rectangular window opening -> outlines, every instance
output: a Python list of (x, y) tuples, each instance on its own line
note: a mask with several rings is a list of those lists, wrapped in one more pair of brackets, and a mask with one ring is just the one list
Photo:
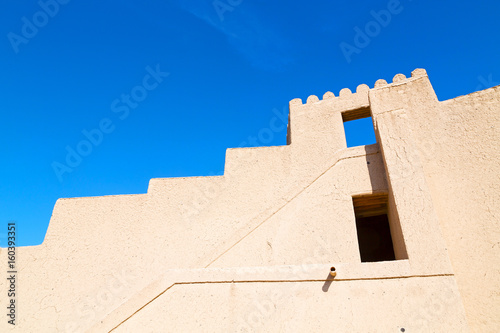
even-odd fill
[[(395, 252), (395, 244), (393, 241), (393, 235), (391, 235), (391, 226), (396, 229), (390, 222), (388, 211), (388, 194), (375, 194), (358, 196), (352, 197), (355, 215), (359, 249), (362, 262), (369, 262), (390, 261), (404, 258), (406, 250), (396, 251), (398, 255)], [(399, 243), (402, 242), (402, 238)]]
[(342, 117), (344, 126), (344, 130), (346, 137), (347, 147), (353, 147), (357, 146), (368, 145), (376, 143), (376, 138), (370, 109), (367, 107), (342, 113)]

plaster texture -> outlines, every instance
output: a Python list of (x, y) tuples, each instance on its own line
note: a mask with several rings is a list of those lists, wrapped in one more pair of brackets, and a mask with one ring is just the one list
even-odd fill
[[(56, 203), (43, 245), (18, 249), (18, 321), (15, 327), (0, 321), (0, 332), (177, 332), (181, 331), (292, 332), (331, 330), (342, 332), (433, 332), (500, 332), (500, 86), (445, 101), (438, 100), (424, 69), (416, 69), (409, 78), (398, 73), (391, 84), (379, 79), (373, 89), (361, 84), (354, 93), (344, 88), (337, 97), (328, 91), (321, 99), (311, 95), (304, 104), (299, 98), (290, 102), (287, 146), (227, 149), (224, 176), (152, 179), (146, 194), (64, 199)], [(352, 197), (385, 194), (396, 261), (361, 262)], [(377, 144), (347, 148), (342, 122), (372, 115)], [(0, 280), (0, 293), (6, 294), (6, 280)], [(333, 265), (338, 273), (334, 278), (329, 274)], [(0, 267), (7, 272), (4, 259)]]

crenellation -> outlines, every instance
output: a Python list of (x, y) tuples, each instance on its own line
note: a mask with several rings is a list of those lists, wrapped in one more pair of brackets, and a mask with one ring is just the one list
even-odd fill
[(412, 70), (411, 76), (412, 78), (424, 76), (427, 76), (427, 73), (425, 69), (421, 68), (418, 68), (413, 71)]
[(370, 89), (370, 87), (368, 85), (364, 84), (360, 84), (356, 89), (356, 93), (362, 93), (366, 92), (367, 93)]
[[(355, 98), (358, 96), (355, 94), (368, 94), (368, 92), (371, 88), (366, 84), (361, 84), (356, 87), (356, 92), (354, 93), (348, 88), (341, 89), (338, 96), (334, 96), (336, 95), (330, 91), (327, 91), (323, 96), (322, 101), (337, 98), (345, 99), (350, 98)], [(379, 88), (397, 83), (401, 83), (406, 80), (427, 76), (426, 69), (418, 68), (413, 70), (410, 78), (407, 78), (406, 75), (399, 73), (394, 76), (392, 80), (392, 83), (388, 83), (385, 79), (379, 79), (374, 83), (374, 88)], [(316, 103), (320, 101), (316, 95), (310, 95), (307, 99), (306, 104)], [(300, 98), (297, 98), (290, 101), (290, 105), (304, 105)]]
[(330, 98), (334, 98), (335, 96), (336, 95), (332, 92), (329, 91), (327, 92), (323, 95), (323, 100), (330, 99)]
[(397, 74), (393, 77), (393, 81), (391, 82), (395, 83), (398, 83), (402, 81), (406, 80), (406, 76), (403, 74), (399, 74), (401, 73)]
[(307, 102), (306, 102), (307, 104), (319, 102), (319, 98), (315, 95), (311, 95), (307, 98)]
[(383, 79), (378, 79), (375, 83), (374, 88), (378, 88), (383, 87), (388, 85), (387, 81)]
[(352, 91), (348, 88), (342, 88), (344, 89), (340, 90), (339, 94), (339, 98), (348, 98), (352, 95)]
[(382, 79), (376, 80), (374, 88), (379, 88), (394, 84), (399, 84), (403, 83), (403, 82), (422, 77), (427, 76), (427, 74), (426, 70), (421, 68), (417, 68), (411, 72), (411, 77), (406, 77), (406, 75), (399, 73), (394, 76), (392, 80), (392, 83), (388, 83), (386, 80)]
[(294, 99), (289, 102), (289, 105), (290, 107), (299, 105), (303, 105), (302, 99), (298, 98), (296, 98)]

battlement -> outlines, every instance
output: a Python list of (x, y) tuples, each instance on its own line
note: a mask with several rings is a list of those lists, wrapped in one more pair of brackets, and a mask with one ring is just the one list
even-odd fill
[[(370, 90), (403, 84), (422, 77), (427, 77), (426, 69), (418, 68), (411, 72), (411, 77), (407, 78), (404, 74), (399, 73), (394, 76), (391, 83), (387, 83), (383, 78), (376, 81), (373, 88), (371, 88), (366, 84), (361, 84), (357, 86), (355, 94), (348, 88), (341, 89), (337, 97), (333, 92), (329, 91), (324, 94), (322, 100), (319, 100), (318, 96), (314, 95), (310, 95), (304, 104), (300, 98), (293, 99), (289, 103), (291, 109), (295, 109), (305, 105), (312, 105), (317, 103), (330, 102), (337, 104), (346, 110), (360, 108), (360, 109), (369, 106), (369, 102), (368, 95)], [(350, 120), (352, 119), (344, 119), (344, 121)]]
[[(414, 70), (408, 78), (403, 74), (396, 74), (390, 83), (383, 79), (376, 80), (373, 88), (366, 84), (359, 84), (354, 93), (348, 88), (341, 89), (337, 97), (332, 91), (325, 92), (321, 101), (316, 95), (309, 96), (304, 104), (300, 98), (293, 99), (289, 103), (289, 130), (287, 136), (287, 143), (309, 144), (314, 140), (328, 140), (332, 145), (337, 145), (339, 149), (346, 147), (342, 123), (348, 121), (364, 118), (372, 116), (373, 110), (373, 101), (371, 97), (376, 91), (418, 82), (419, 87), (414, 86), (413, 98), (422, 101), (426, 100), (432, 102), (437, 101), (425, 69), (418, 68)], [(396, 98), (391, 101), (398, 104), (402, 99)], [(323, 137), (328, 132), (328, 138)]]

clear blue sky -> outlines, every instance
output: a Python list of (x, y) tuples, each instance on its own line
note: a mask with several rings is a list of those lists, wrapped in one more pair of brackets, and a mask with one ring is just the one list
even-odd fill
[[(43, 0), (37, 1), (3, 1), (0, 17), (0, 157), (0, 242), (5, 245), (6, 224), (10, 219), (18, 222), (18, 245), (36, 245), (43, 240), (57, 198), (145, 193), (150, 178), (222, 174), (226, 147), (285, 144), (286, 131), (279, 121), (269, 136), (270, 120), (286, 111), (289, 100), (332, 92), (366, 83), (371, 87), (379, 77), (390, 81), (397, 72), (409, 75), (414, 68), (426, 68), (440, 101), (500, 84), (500, 1), (373, 0), (369, 1), (275, 1), (265, 0), (149, 1)], [(88, 156), (70, 159), (71, 167), (67, 162), (68, 149), (83, 152)], [(94, 145), (86, 146), (84, 131), (93, 134)]]

